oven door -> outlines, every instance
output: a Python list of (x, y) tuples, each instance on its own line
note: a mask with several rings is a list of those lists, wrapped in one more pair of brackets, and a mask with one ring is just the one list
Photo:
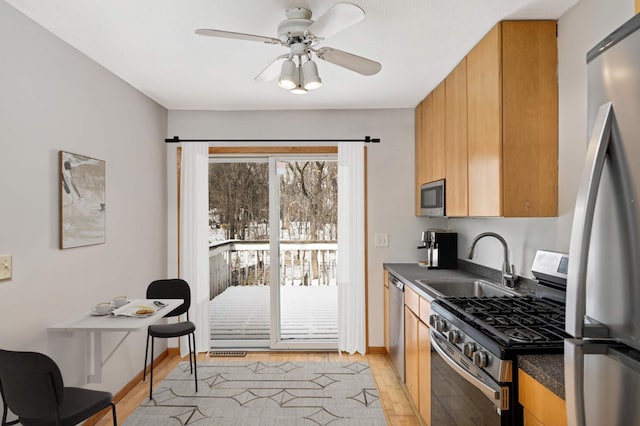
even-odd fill
[(502, 386), (477, 367), (444, 338), (430, 330), (431, 344), (433, 350), (431, 354), (431, 425), (470, 425), (503, 426), (511, 424), (509, 405), (509, 387)]

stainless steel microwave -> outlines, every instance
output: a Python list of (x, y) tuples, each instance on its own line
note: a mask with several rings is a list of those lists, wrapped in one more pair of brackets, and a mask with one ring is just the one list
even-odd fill
[(442, 217), (446, 215), (445, 208), (445, 179), (440, 180), (421, 185), (420, 194), (420, 212), (421, 216)]

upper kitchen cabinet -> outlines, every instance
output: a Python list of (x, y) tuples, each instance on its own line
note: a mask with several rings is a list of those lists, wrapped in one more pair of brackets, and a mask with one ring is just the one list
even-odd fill
[(416, 170), (416, 215), (420, 215), (419, 196), (419, 191), (422, 184), (439, 180), (445, 178), (445, 83), (441, 82), (415, 109), (416, 131), (415, 152)]
[(557, 215), (558, 134), (557, 55), (556, 21), (505, 21), (496, 25), (466, 57), (467, 77), (468, 216), (540, 217)]
[(454, 69), (445, 80), (445, 145), (446, 211), (447, 216), (468, 216), (468, 176), (467, 159), (468, 153), (467, 138), (467, 66), (466, 59), (463, 59)]
[(427, 172), (425, 176), (426, 181), (424, 183), (445, 179), (445, 82), (441, 82), (433, 91), (430, 96), (432, 99), (432, 103), (426, 103), (423, 115), (423, 128), (428, 129), (424, 136), (426, 136), (425, 153), (427, 157)]
[(424, 145), (423, 140), (422, 117), (422, 111), (427, 100), (427, 98), (416, 106), (415, 111), (415, 180), (416, 178), (415, 187), (415, 213), (418, 217), (421, 211), (420, 200), (420, 187), (422, 183), (424, 172)]

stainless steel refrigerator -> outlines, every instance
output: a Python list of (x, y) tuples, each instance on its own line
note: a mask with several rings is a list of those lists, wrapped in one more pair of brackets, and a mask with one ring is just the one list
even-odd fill
[(588, 123), (590, 131), (586, 160), (578, 192), (571, 238), (567, 293), (566, 330), (574, 338), (565, 340), (565, 386), (569, 425), (640, 425), (640, 16), (638, 14), (587, 53), (588, 73)]

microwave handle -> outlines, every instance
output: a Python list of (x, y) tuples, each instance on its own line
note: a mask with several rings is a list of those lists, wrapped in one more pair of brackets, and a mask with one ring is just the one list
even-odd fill
[(613, 104), (609, 102), (604, 104), (599, 108), (588, 147), (587, 154), (579, 186), (574, 213), (570, 244), (570, 253), (567, 278), (566, 310), (565, 331), (576, 338), (584, 337), (585, 328), (584, 319), (586, 312), (586, 282), (588, 255), (591, 234), (595, 210), (596, 197), (603, 170), (611, 136), (611, 131), (613, 115)]

